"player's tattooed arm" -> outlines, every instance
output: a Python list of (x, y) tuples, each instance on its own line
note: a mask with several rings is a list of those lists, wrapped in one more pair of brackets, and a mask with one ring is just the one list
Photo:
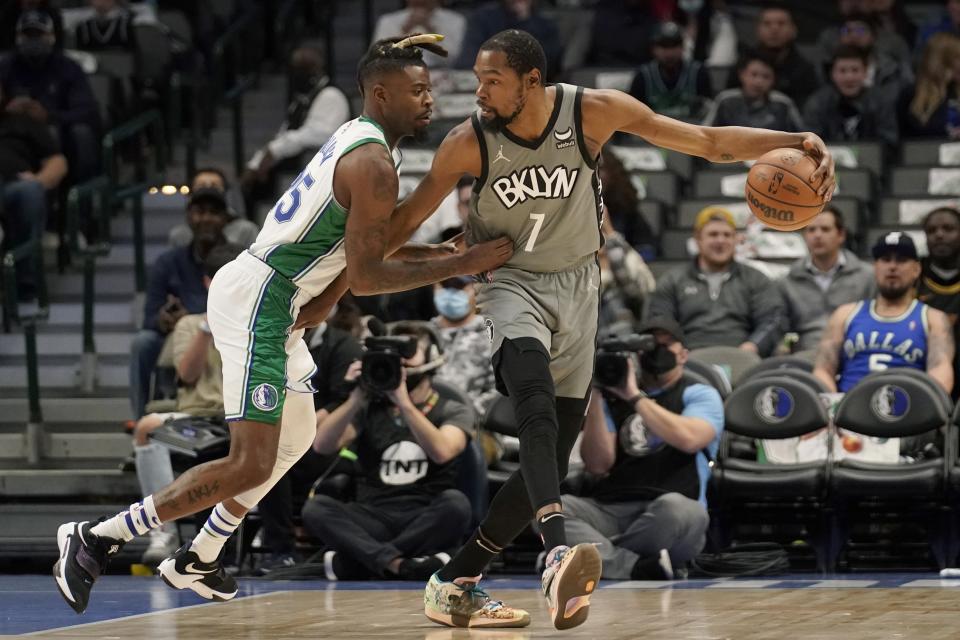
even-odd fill
[(845, 322), (855, 305), (851, 304), (845, 304), (837, 308), (830, 317), (822, 335), (816, 356), (813, 375), (823, 382), (827, 389), (833, 392), (837, 391), (836, 384), (836, 376), (838, 371), (840, 352), (842, 345)]
[(422, 262), (416, 262), (386, 259), (390, 226), (398, 189), (398, 180), (391, 158), (384, 148), (372, 144), (363, 146), (341, 158), (335, 174), (335, 190), (341, 203), (348, 196), (349, 208), (345, 238), (348, 285), (355, 294), (366, 295), (407, 290), (435, 282), (455, 275), (476, 273), (495, 268), (507, 260), (512, 254), (513, 242), (507, 239), (496, 240), (471, 247), (464, 253)]
[(690, 124), (655, 113), (650, 108), (631, 96), (617, 90), (585, 90), (583, 102), (583, 128), (585, 136), (606, 141), (617, 131), (633, 134), (655, 145), (683, 153), (702, 157), (712, 162), (731, 162), (755, 159), (772, 150), (787, 147), (801, 149), (817, 159), (818, 167), (811, 177), (811, 182), (819, 184), (818, 193), (829, 199), (835, 187), (834, 161), (823, 140), (812, 133), (790, 133), (751, 127), (713, 127)]
[(937, 309), (928, 308), (928, 315), (929, 329), (928, 342), (927, 373), (941, 385), (950, 394), (955, 383), (953, 364), (955, 349), (953, 329), (946, 315)]
[(397, 205), (390, 222), (390, 234), (387, 247), (387, 255), (391, 254), (404, 244), (422, 223), (431, 215), (464, 175), (479, 176), (482, 170), (479, 144), (469, 119), (451, 130), (437, 149), (429, 172), (421, 181), (413, 192)]

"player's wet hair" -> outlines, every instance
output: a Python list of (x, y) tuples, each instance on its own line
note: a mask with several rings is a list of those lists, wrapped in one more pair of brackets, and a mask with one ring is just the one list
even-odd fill
[(410, 65), (426, 67), (423, 57), (422, 51), (426, 50), (443, 57), (448, 55), (446, 49), (436, 43), (443, 37), (432, 34), (414, 34), (410, 36), (402, 36), (383, 39), (373, 43), (358, 63), (357, 79), (361, 95), (363, 95), (365, 87), (371, 80), (381, 74), (398, 71)]
[(484, 42), (480, 47), (480, 51), (496, 51), (504, 53), (507, 59), (507, 65), (519, 75), (523, 75), (534, 69), (539, 70), (541, 85), (545, 82), (547, 68), (546, 57), (543, 49), (539, 42), (527, 32), (515, 29), (509, 29), (496, 34)]

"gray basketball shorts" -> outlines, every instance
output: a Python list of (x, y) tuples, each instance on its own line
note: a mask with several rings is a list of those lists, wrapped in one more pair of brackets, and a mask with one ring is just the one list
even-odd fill
[[(595, 256), (590, 255), (568, 270), (557, 272), (532, 272), (503, 266), (493, 272), (487, 281), (478, 285), (477, 297), (478, 311), (484, 316), (495, 362), (504, 339), (536, 338), (551, 356), (550, 368), (558, 397), (584, 398), (590, 388), (593, 374), (596, 338), (598, 329), (600, 272)], [(498, 388), (503, 388), (497, 372)]]

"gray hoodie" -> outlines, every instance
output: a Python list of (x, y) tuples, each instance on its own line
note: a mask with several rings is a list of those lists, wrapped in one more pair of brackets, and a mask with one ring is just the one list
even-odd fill
[(828, 288), (825, 292), (818, 286), (807, 256), (798, 260), (792, 265), (788, 275), (779, 282), (785, 305), (784, 331), (799, 333), (800, 339), (797, 350), (815, 349), (831, 313), (842, 304), (873, 298), (875, 291), (875, 278), (871, 265), (861, 261), (850, 251), (843, 250), (844, 261), (837, 270)]

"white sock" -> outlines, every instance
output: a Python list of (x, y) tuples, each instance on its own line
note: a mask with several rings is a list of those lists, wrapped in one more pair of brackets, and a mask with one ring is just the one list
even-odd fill
[(143, 501), (132, 504), (128, 509), (94, 526), (91, 530), (92, 534), (126, 542), (134, 537), (145, 533), (162, 525), (155, 508), (152, 496), (147, 496)]
[(221, 501), (215, 506), (204, 526), (191, 543), (190, 551), (196, 552), (202, 562), (212, 562), (217, 559), (226, 541), (242, 522), (242, 517), (238, 517), (229, 512)]

